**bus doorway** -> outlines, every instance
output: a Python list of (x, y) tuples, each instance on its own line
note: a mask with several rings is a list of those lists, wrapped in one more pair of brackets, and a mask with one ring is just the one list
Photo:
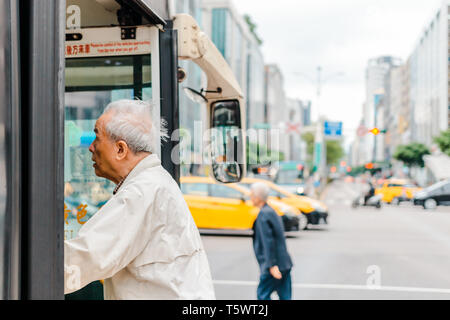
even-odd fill
[[(125, 30), (130, 34), (124, 36), (122, 27), (92, 28), (66, 32), (65, 57), (65, 97), (64, 120), (65, 141), (64, 152), (64, 239), (68, 240), (77, 236), (79, 230), (109, 199), (115, 186), (111, 181), (96, 176), (92, 166), (91, 154), (88, 149), (95, 137), (94, 128), (96, 120), (100, 117), (108, 103), (121, 99), (137, 99), (151, 102), (153, 106), (152, 115), (154, 119), (160, 119), (159, 90), (159, 73), (158, 28), (144, 26)], [(66, 296), (66, 299), (103, 299), (103, 289), (101, 283), (97, 281), (78, 292)]]

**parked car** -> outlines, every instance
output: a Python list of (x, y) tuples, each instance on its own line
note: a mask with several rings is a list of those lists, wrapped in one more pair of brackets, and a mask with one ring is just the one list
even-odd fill
[(328, 210), (327, 206), (323, 203), (317, 200), (304, 196), (300, 196), (291, 192), (276, 184), (266, 180), (253, 178), (243, 178), (239, 184), (248, 187), (252, 184), (257, 182), (261, 182), (267, 184), (270, 189), (270, 194), (271, 199), (276, 199), (282, 201), (282, 202), (295, 207), (302, 212), (302, 213), (307, 219), (307, 223), (302, 227), (307, 230), (308, 224), (316, 225), (322, 223), (327, 223), (328, 214)]
[(414, 205), (420, 205), (424, 207), (424, 209), (433, 209), (439, 206), (446, 206), (450, 205), (450, 179), (449, 179), (436, 183), (418, 192), (414, 196), (413, 201)]
[(407, 180), (401, 179), (389, 179), (384, 181), (383, 185), (375, 190), (375, 195), (382, 194), (382, 201), (392, 204), (399, 204), (405, 201), (412, 201), (414, 194), (422, 189), (418, 187), (418, 186), (412, 183)]
[[(260, 209), (252, 204), (250, 200), (250, 192), (247, 188), (234, 184), (220, 184), (211, 178), (207, 177), (180, 177), (181, 189), (196, 224), (199, 229), (220, 229), (243, 230), (251, 230), (256, 219)], [(269, 199), (268, 203), (277, 213), (282, 219), (285, 231), (296, 231), (300, 230), (300, 221), (302, 216), (299, 210), (279, 200)]]

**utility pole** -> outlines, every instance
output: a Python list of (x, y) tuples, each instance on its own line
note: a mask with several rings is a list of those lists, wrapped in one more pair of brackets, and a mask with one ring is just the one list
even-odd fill
[(325, 177), (326, 173), (326, 147), (324, 141), (324, 128), (323, 119), (321, 118), (320, 103), (322, 87), (327, 81), (334, 77), (344, 75), (344, 73), (340, 72), (332, 74), (323, 80), (322, 75), (322, 67), (317, 65), (316, 72), (316, 81), (314, 81), (308, 76), (302, 73), (295, 72), (296, 75), (300, 75), (308, 79), (312, 84), (316, 85), (316, 105), (315, 107), (317, 111), (317, 122), (315, 134), (314, 154), (313, 159), (313, 164), (316, 169), (315, 174), (315, 181), (320, 181), (320, 179)]
[[(376, 162), (377, 144), (377, 135), (374, 135), (373, 153), (372, 158), (372, 163), (374, 163)], [(374, 128), (377, 128), (377, 95), (375, 95), (374, 98)]]
[[(378, 120), (377, 122), (378, 112), (378, 106), (384, 94), (384, 90), (383, 89), (379, 89), (374, 95), (374, 128), (377, 128)], [(374, 135), (373, 153), (372, 156), (372, 163), (375, 163), (377, 159), (377, 135)]]
[(323, 175), (326, 164), (326, 149), (324, 145), (323, 126), (321, 117), (320, 108), (321, 88), (322, 84), (321, 75), (322, 69), (319, 65), (317, 68), (317, 82), (316, 101), (316, 105), (318, 117), (317, 121), (315, 137), (314, 152), (314, 167), (316, 168), (315, 177), (315, 181), (319, 181)]

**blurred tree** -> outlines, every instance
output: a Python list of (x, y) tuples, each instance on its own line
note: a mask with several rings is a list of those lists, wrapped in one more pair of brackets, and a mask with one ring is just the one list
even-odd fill
[(304, 133), (301, 137), (304, 142), (305, 140), (305, 142), (307, 146), (306, 150), (307, 152), (306, 162), (307, 168), (308, 166), (311, 170), (313, 167), (313, 163), (314, 145), (314, 141), (315, 137), (313, 133), (307, 132), (308, 133)]
[(350, 173), (348, 174), (352, 176), (357, 176), (362, 174), (367, 171), (367, 170), (364, 165), (360, 165), (360, 166), (353, 167)]
[[(343, 149), (340, 141), (336, 140), (330, 140), (326, 142), (326, 146), (327, 164), (338, 164), (339, 162), (345, 154), (344, 149)], [(309, 132), (302, 135), (301, 138), (306, 142), (307, 146), (307, 153), (308, 157), (306, 162), (309, 167), (312, 168), (313, 157), (314, 153), (315, 139), (315, 134)]]
[(314, 150), (314, 141), (315, 137), (313, 133), (312, 133), (309, 132), (304, 134), (300, 137), (306, 142), (307, 146), (307, 154), (312, 157)]
[(431, 153), (430, 152), (429, 149), (424, 145), (420, 143), (411, 143), (407, 145), (402, 145), (398, 146), (393, 156), (397, 160), (403, 162), (406, 166), (410, 168), (414, 166), (422, 167), (423, 169), (424, 165), (423, 156)]
[(450, 156), (450, 129), (446, 130), (448, 131), (442, 131), (440, 135), (434, 138), (434, 142), (437, 143), (441, 151), (447, 155)]
[(266, 165), (269, 163), (277, 161), (284, 161), (285, 157), (283, 152), (276, 151), (267, 149), (267, 146), (251, 142), (247, 142), (247, 148), (246, 152), (248, 168), (252, 165)]
[(248, 14), (244, 14), (244, 16), (243, 17), (249, 27), (251, 33), (253, 34), (259, 45), (261, 45), (263, 42), (259, 36), (257, 35), (256, 31), (257, 25), (253, 22), (251, 18)]
[(344, 157), (345, 153), (341, 143), (341, 141), (335, 140), (330, 140), (326, 141), (326, 155), (327, 165), (335, 165), (339, 164), (339, 161)]

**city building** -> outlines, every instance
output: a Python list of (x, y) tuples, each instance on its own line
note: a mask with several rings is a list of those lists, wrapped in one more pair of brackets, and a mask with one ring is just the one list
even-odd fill
[[(389, 106), (389, 96), (390, 87), (389, 85), (390, 79), (389, 75), (391, 68), (401, 65), (401, 59), (390, 56), (381, 56), (369, 60), (366, 70), (366, 100), (363, 109), (363, 124), (366, 128), (371, 129), (376, 127), (382, 130), (386, 125), (386, 118), (388, 114)], [(361, 139), (365, 149), (364, 155), (364, 159), (359, 159), (365, 162), (377, 161), (382, 163), (385, 159), (384, 138), (379, 135), (366, 134)]]
[(250, 32), (247, 22), (237, 10), (231, 0), (202, 0), (202, 18), (204, 31), (209, 35), (216, 46), (223, 55), (231, 67), (246, 97), (247, 108), (246, 123), (248, 128), (256, 128), (261, 124), (265, 123), (264, 98), (265, 94), (264, 89), (264, 61), (258, 40), (254, 34)]
[[(351, 147), (349, 153), (349, 165), (353, 167), (359, 166), (363, 165), (368, 162), (367, 160), (368, 158), (366, 153), (366, 149), (364, 145), (364, 139), (367, 134), (367, 129), (364, 125), (364, 119), (361, 119), (359, 126), (355, 132), (355, 137), (352, 143), (351, 142)], [(357, 131), (362, 130), (361, 133)]]
[(348, 156), (349, 158), (348, 165), (352, 167), (356, 167), (360, 165), (361, 165), (360, 160), (360, 148), (361, 138), (357, 135), (355, 135), (355, 137), (351, 144), (350, 144)]
[[(286, 123), (289, 117), (287, 106), (286, 95), (284, 88), (284, 79), (280, 69), (276, 64), (269, 64), (264, 67), (264, 116), (263, 120), (271, 130), (271, 135), (269, 139), (270, 143), (270, 149), (279, 151), (283, 153), (286, 160), (290, 158), (289, 138), (287, 134), (287, 125)], [(263, 127), (265, 125), (257, 124), (256, 126)]]
[(411, 87), (410, 91), (411, 107), (414, 112), (414, 122), (415, 128), (412, 132), (412, 140), (423, 143), (429, 146), (433, 143), (433, 137), (439, 135), (441, 131), (447, 130), (450, 122), (449, 95), (449, 44), (450, 37), (449, 28), (449, 7), (450, 1), (444, 0), (441, 6), (425, 29), (422, 33), (411, 55), (410, 60)]
[(309, 100), (300, 100), (302, 116), (302, 124), (305, 126), (310, 126), (311, 124), (311, 101)]
[[(438, 156), (439, 151), (433, 140), (438, 135), (449, 128), (450, 122), (450, 89), (449, 78), (450, 70), (449, 59), (450, 27), (449, 20), (450, 0), (443, 0), (440, 7), (433, 16), (421, 34), (407, 61), (403, 64), (400, 59), (388, 56), (378, 57), (369, 61), (366, 71), (366, 101), (363, 107), (363, 121), (362, 125), (370, 129), (377, 126), (380, 130), (387, 129), (386, 134), (375, 136), (369, 133), (362, 137), (357, 135), (352, 145), (352, 162), (360, 164), (371, 161), (386, 161), (393, 164), (395, 172), (400, 173), (403, 169), (401, 163), (394, 161), (393, 156), (398, 146), (416, 142), (422, 143), (427, 146), (434, 155)], [(413, 177), (422, 184), (436, 180), (432, 169), (428, 168), (422, 170), (414, 170)]]
[(266, 95), (265, 104), (265, 109), (266, 121), (273, 127), (283, 125), (286, 123), (289, 117), (288, 110), (286, 104), (286, 95), (284, 89), (284, 79), (281, 71), (277, 64), (269, 64), (265, 66), (265, 97)]
[(400, 109), (398, 115), (398, 133), (400, 136), (400, 144), (407, 144), (413, 142), (413, 133), (415, 129), (414, 120), (414, 111), (412, 107), (411, 98), (411, 61), (409, 58), (402, 68), (401, 73), (402, 80), (401, 81), (401, 98)]
[(401, 143), (401, 137), (399, 133), (399, 120), (402, 101), (402, 88), (404, 84), (403, 77), (405, 66), (403, 65), (391, 69), (388, 75), (389, 78), (388, 85), (389, 108), (385, 110), (385, 125), (384, 129), (387, 130), (384, 136), (385, 160), (390, 161), (391, 159), (396, 147)]
[[(307, 156), (306, 142), (302, 140), (301, 135), (306, 132), (307, 128), (310, 124), (310, 120), (309, 116), (305, 111), (305, 106), (309, 106), (310, 110), (310, 103), (303, 101), (303, 100), (287, 98), (286, 101), (286, 105), (288, 116), (288, 127), (286, 131), (288, 137), (289, 143), (289, 152), (290, 160), (306, 162)], [(305, 113), (308, 117), (305, 122)]]
[(449, 93), (450, 87), (449, 80), (450, 66), (449, 62), (450, 56), (449, 48), (450, 34), (449, 14), (450, 10), (450, 0), (443, 0), (440, 7), (435, 13), (426, 27), (421, 34), (409, 59), (410, 85), (410, 110), (413, 116), (410, 137), (411, 141), (422, 143), (429, 147), (432, 155), (424, 157), (426, 169), (414, 172), (415, 179), (422, 184), (426, 184), (438, 180), (442, 172), (447, 170), (447, 162), (439, 160), (446, 156), (440, 155), (439, 149), (434, 143), (434, 137), (438, 136), (442, 131), (448, 130), (450, 123), (450, 97)]
[(389, 76), (387, 96), (389, 100), (388, 106), (390, 107), (385, 110), (385, 129), (387, 130), (384, 136), (384, 156), (386, 161), (390, 162), (394, 161), (393, 156), (398, 146), (410, 143), (412, 140), (411, 134), (414, 126), (413, 119), (413, 112), (411, 111), (410, 94), (410, 61), (408, 60), (407, 62), (390, 70)]
[[(185, 60), (179, 60), (178, 65), (186, 71), (187, 77), (179, 86), (180, 124), (180, 136), (191, 139), (180, 144), (180, 157), (181, 165), (180, 167), (182, 175), (187, 175), (188, 172), (192, 173), (193, 168), (198, 168), (197, 164), (202, 162), (202, 145), (198, 143), (194, 143), (194, 139), (198, 139), (195, 126), (206, 121), (206, 106), (193, 101), (185, 94), (184, 89), (186, 87), (199, 91), (205, 87), (206, 81), (204, 74), (198, 65), (191, 61)], [(175, 0), (173, 8), (174, 14), (185, 13), (191, 15), (199, 23), (199, 27), (203, 29), (202, 20), (201, 0)], [(205, 129), (203, 124), (203, 128), (197, 131), (201, 131)], [(190, 163), (195, 163), (194, 167)]]

